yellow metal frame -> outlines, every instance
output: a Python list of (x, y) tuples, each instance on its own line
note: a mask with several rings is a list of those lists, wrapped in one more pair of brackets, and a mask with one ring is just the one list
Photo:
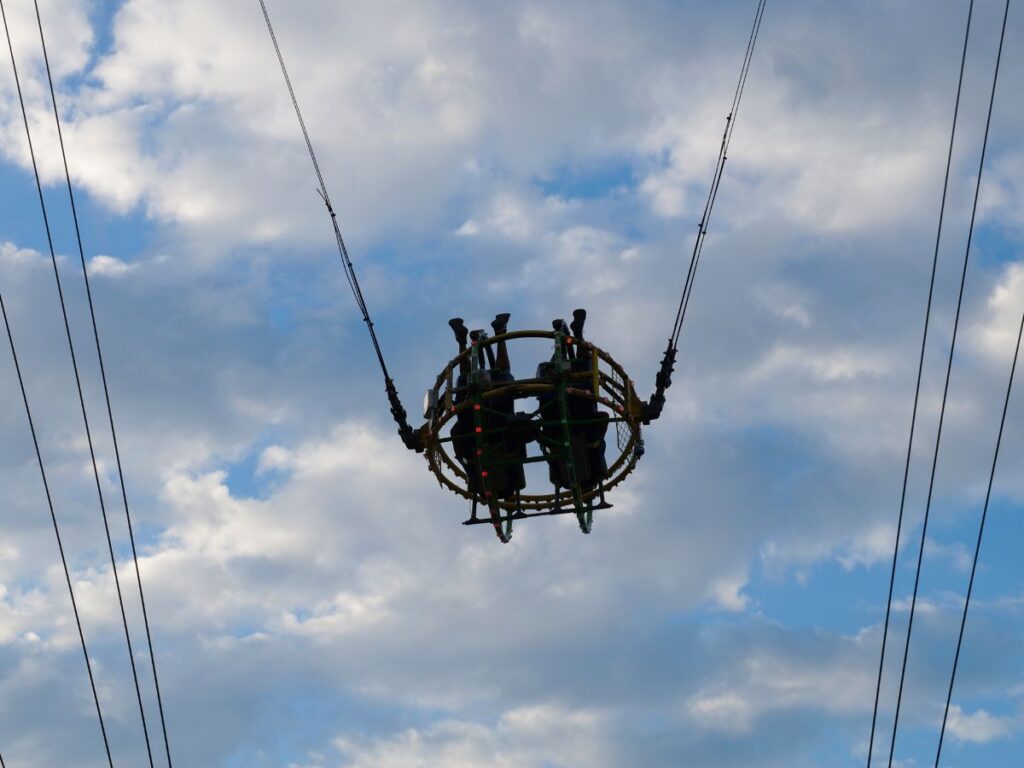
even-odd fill
[[(523, 330), (488, 338), (453, 358), (439, 374), (432, 390), (434, 403), (444, 404), (443, 412), (427, 421), (420, 433), (429, 467), (441, 485), (462, 497), (483, 505), (494, 504), (508, 513), (519, 511), (536, 513), (556, 510), (560, 501), (554, 492), (538, 494), (521, 494), (518, 500), (489, 500), (469, 490), (466, 474), (456, 459), (449, 453), (446, 432), (454, 418), (462, 411), (472, 407), (472, 402), (454, 405), (454, 390), (460, 363), (473, 352), (501, 341), (512, 342), (522, 339), (543, 339), (555, 341), (556, 333), (549, 331)], [(633, 471), (642, 452), (638, 449), (642, 444), (640, 419), (643, 403), (637, 398), (633, 384), (623, 368), (607, 352), (588, 342), (577, 344), (577, 352), (591, 355), (591, 371), (569, 374), (568, 396), (595, 400), (626, 426), (630, 436), (610, 466), (602, 487), (583, 492), (583, 501), (589, 504), (603, 493), (617, 486)], [(482, 400), (503, 396), (527, 397), (556, 390), (557, 384), (538, 379), (525, 379), (511, 383), (497, 385), (480, 393)]]

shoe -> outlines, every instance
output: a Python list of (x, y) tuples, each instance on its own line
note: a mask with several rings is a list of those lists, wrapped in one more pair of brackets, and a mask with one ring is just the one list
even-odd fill
[(464, 346), (467, 342), (468, 335), (469, 333), (462, 318), (457, 317), (451, 319), (448, 324), (452, 329), (458, 342)]
[(582, 338), (587, 314), (585, 309), (576, 309), (573, 313), (573, 321), (571, 325), (572, 332), (575, 337)]
[(495, 335), (501, 335), (507, 332), (507, 327), (510, 317), (510, 313), (499, 313), (491, 324), (491, 326), (494, 331)]

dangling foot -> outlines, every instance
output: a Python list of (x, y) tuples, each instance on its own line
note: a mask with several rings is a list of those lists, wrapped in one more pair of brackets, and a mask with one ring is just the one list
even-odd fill
[(452, 329), (456, 339), (460, 346), (463, 347), (467, 344), (469, 332), (464, 323), (462, 318), (457, 317), (451, 319), (448, 324)]
[(573, 311), (573, 321), (571, 325), (571, 329), (573, 336), (579, 339), (582, 339), (585, 322), (587, 317), (587, 313), (585, 309), (577, 309)]
[(501, 335), (507, 333), (507, 327), (510, 317), (510, 313), (499, 313), (495, 318), (491, 325), (495, 335)]

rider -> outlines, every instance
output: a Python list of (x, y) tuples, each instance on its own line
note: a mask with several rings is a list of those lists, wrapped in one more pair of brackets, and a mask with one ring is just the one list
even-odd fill
[[(458, 412), (451, 434), (455, 455), (466, 472), (468, 489), (476, 494), (483, 490), (482, 478), (486, 476), (488, 487), (497, 498), (511, 498), (526, 485), (522, 461), (526, 459), (526, 442), (520, 430), (509, 429), (516, 421), (514, 393), (506, 393), (482, 399), (480, 413), (481, 437), (477, 438), (477, 411), (466, 407)], [(453, 402), (457, 407), (470, 399), (473, 386), (486, 390), (514, 382), (506, 342), (502, 337), (497, 342), (497, 357), (493, 355), (490, 345), (477, 345), (487, 337), (482, 330), (468, 331), (462, 318), (454, 318), (448, 322), (455, 334), (461, 355), (459, 375)], [(491, 324), (495, 337), (506, 335), (510, 313), (500, 313)], [(467, 340), (472, 340), (474, 351), (466, 356)], [(484, 374), (474, 381), (472, 375), (474, 367)], [(475, 367), (472, 355), (477, 355)]]
[[(608, 428), (608, 415), (599, 410), (595, 391), (594, 398), (570, 395), (567, 399), (571, 456), (576, 482), (584, 492), (597, 487), (607, 473), (605, 436)], [(592, 369), (592, 356), (585, 354), (583, 333), (587, 312), (583, 309), (577, 309), (573, 313), (571, 329), (561, 318), (553, 322), (554, 329), (562, 334), (561, 355), (557, 350), (551, 361), (540, 365), (537, 374), (538, 378), (551, 378), (558, 374), (558, 358), (566, 359), (570, 373), (590, 373)], [(550, 391), (538, 396), (543, 422), (542, 431), (549, 443), (563, 443), (562, 428), (556, 392)], [(549, 479), (555, 487), (569, 488), (573, 486), (573, 477), (564, 453), (548, 451)], [(586, 384), (573, 380), (572, 387), (576, 389), (590, 389), (592, 385), (588, 376)]]

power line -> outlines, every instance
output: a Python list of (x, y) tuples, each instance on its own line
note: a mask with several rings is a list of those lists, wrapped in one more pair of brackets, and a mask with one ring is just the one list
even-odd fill
[[(0, 292), (0, 311), (2, 315), (27, 418), (55, 535), (76, 624), (100, 729), (109, 767), (113, 768), (113, 764), (110, 747), (89, 654), (62, 540), (43, 459), (11, 328), (2, 294)], [(6, 17), (2, 0), (0, 0), (0, 12), (3, 16), (6, 32), (7, 24)]]
[(1010, 5), (1010, 0), (1006, 0), (1003, 21), (994, 72), (973, 201), (953, 330), (948, 359), (941, 407), (930, 476), (928, 493), (923, 523), (905, 644), (888, 763), (891, 768), (893, 761), (913, 625), (920, 582), (928, 524), (933, 496), (936, 473), (958, 331), (979, 198), (982, 178), (989, 137)]
[[(64, 574), (75, 619), (78, 634), (109, 768), (113, 768), (112, 756), (87, 645), (62, 540), (39, 442), (8, 316), (2, 294), (0, 292), (0, 313), (3, 317), (7, 337), (13, 360), (25, 411), (42, 480)], [(0, 15), (3, 21), (5, 33), (20, 100), (22, 96), (17, 74), (17, 68), (4, 3), (0, 0)]]
[(915, 391), (902, 485), (895, 543), (894, 547), (875, 696), (867, 761), (867, 768), (871, 767), (879, 707), (880, 695), (891, 616), (900, 542), (904, 518), (908, 484), (919, 405), (926, 349), (929, 332), (941, 240), (942, 236), (956, 134), (970, 33), (973, 16), (974, 0), (969, 4), (953, 118), (933, 257)]
[(1019, 331), (999, 428), (983, 509), (980, 522), (969, 582), (962, 614), (956, 650), (953, 663), (935, 760), (935, 768), (939, 766), (941, 754), (965, 631), (968, 612), (972, 595), (982, 542), (1003, 435), (1020, 351), (1022, 336), (1024, 336), (1024, 316), (1023, 314)]
[(384, 378), (392, 415), (399, 426), (399, 433), (408, 447), (417, 447), (413, 431), (407, 422), (407, 414), (400, 402), (395, 385), (389, 374), (380, 344), (341, 231), (337, 214), (332, 204), (318, 160), (272, 23), (264, 0), (259, 0), (262, 11), (291, 100), (319, 185), (317, 190), (329, 213), (339, 254), (349, 285), (368, 331)]
[(137, 700), (150, 766), (154, 766), (139, 680), (117, 568), (116, 560), (95, 452), (69, 320), (44, 195), (18, 72), (9, 33), (7, 29), (8, 44), (11, 54), (12, 67), (27, 139), (34, 177), (42, 212), (44, 225), (63, 319), (90, 456), (117, 594)]
[(108, 418), (112, 439), (125, 514), (131, 547), (145, 630), (167, 759), (169, 768), (172, 764), (164, 709), (157, 671), (156, 659), (142, 582), (119, 445), (112, 408), (111, 400), (86, 260), (73, 187), (71, 180), (59, 113), (38, 0), (33, 0), (57, 131), (81, 264)]

